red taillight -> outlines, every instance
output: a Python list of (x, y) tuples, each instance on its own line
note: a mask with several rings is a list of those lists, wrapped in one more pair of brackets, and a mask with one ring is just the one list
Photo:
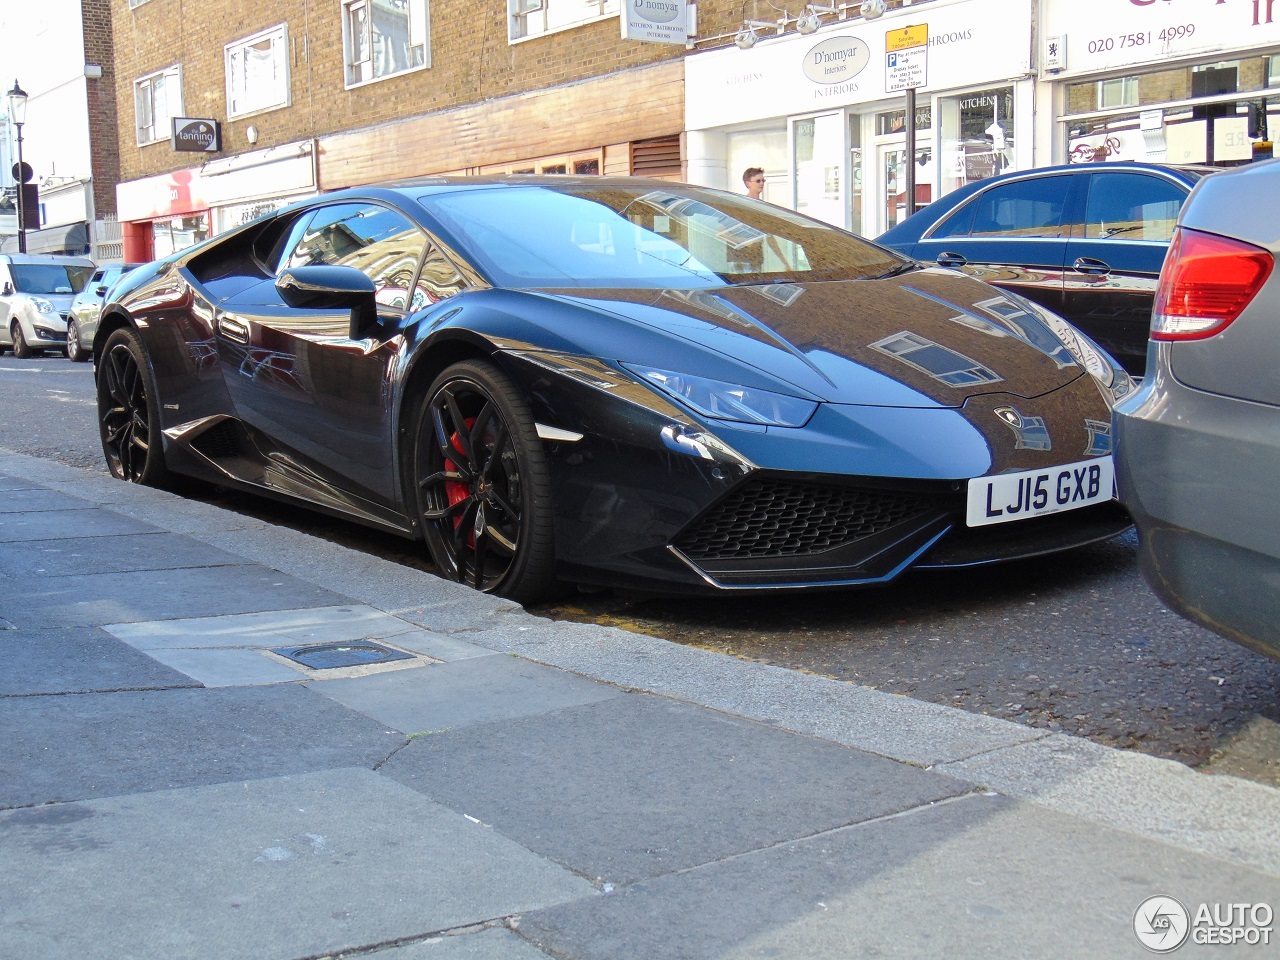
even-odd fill
[(1162, 271), (1154, 303), (1151, 337), (1156, 340), (1183, 340), (1207, 338), (1218, 333), (1237, 318), (1267, 280), (1274, 266), (1274, 259), (1268, 250), (1236, 240), (1181, 227), (1175, 231)]

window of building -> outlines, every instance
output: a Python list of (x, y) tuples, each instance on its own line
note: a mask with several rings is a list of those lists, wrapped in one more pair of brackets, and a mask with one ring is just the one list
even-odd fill
[(346, 85), (350, 86), (430, 66), (430, 20), (427, 0), (345, 0), (343, 7), (344, 53), (346, 69)]
[(171, 134), (171, 119), (183, 115), (181, 68), (176, 65), (167, 69), (136, 80), (134, 84), (137, 144), (144, 145), (169, 139)]
[(1099, 109), (1106, 109), (1114, 107), (1133, 106), (1138, 103), (1138, 76), (1128, 76), (1099, 81), (1098, 86), (1098, 100), (1097, 104)]
[(604, 18), (618, 15), (620, 8), (620, 0), (508, 0), (509, 14), (509, 40), (515, 41), (567, 29)]
[(225, 57), (228, 118), (233, 118), (290, 105), (289, 62), (287, 28), (284, 23), (246, 39), (228, 44), (225, 48)]

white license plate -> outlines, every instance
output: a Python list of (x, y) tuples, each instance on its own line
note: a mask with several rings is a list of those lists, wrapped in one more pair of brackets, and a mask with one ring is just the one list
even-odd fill
[(1013, 521), (1071, 510), (1111, 500), (1115, 495), (1113, 458), (1106, 456), (1050, 468), (971, 479), (968, 484), (966, 525), (972, 527)]

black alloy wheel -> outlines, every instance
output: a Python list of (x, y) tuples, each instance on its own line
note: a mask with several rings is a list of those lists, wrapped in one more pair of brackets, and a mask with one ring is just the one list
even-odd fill
[(26, 340), (20, 323), (15, 320), (11, 326), (11, 340), (15, 357), (22, 359), (27, 359), (33, 357), (39, 352), (32, 349)]
[(89, 358), (89, 352), (82, 347), (79, 341), (79, 331), (77, 322), (73, 321), (68, 325), (67, 336), (66, 356), (73, 362), (86, 362)]
[(554, 552), (549, 471), (528, 404), (508, 378), (490, 363), (469, 360), (447, 368), (433, 383), (417, 415), (411, 456), (417, 512), (430, 553), (442, 576), (523, 603), (546, 597), (554, 588)]
[(142, 345), (136, 332), (128, 327), (113, 332), (105, 344), (97, 377), (99, 421), (104, 454), (112, 476), (131, 482), (155, 486), (167, 485), (169, 477), (163, 456), (158, 407)]

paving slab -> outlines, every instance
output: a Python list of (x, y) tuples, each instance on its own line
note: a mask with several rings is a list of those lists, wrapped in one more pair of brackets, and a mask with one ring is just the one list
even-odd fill
[(456, 934), (429, 938), (420, 942), (394, 946), (368, 954), (369, 960), (548, 960), (548, 955), (520, 937), (517, 933), (503, 927), (494, 926), (474, 931), (463, 931)]
[(96, 504), (43, 487), (29, 487), (10, 490), (6, 490), (4, 496), (0, 498), (0, 515), (38, 511), (88, 509), (96, 507)]
[(77, 800), (350, 766), (374, 767), (405, 742), (404, 736), (293, 683), (274, 686), (0, 698), (0, 759), (4, 767), (0, 782), (0, 807)]
[(382, 767), (382, 772), (467, 815), (477, 818), (531, 849), (601, 882), (622, 883), (682, 869), (854, 822), (898, 812), (965, 792), (969, 787), (951, 779), (835, 745), (653, 696), (631, 694), (598, 703), (540, 715), (473, 726), (415, 739)]
[(343, 597), (272, 569), (253, 564), (221, 566), (216, 577), (199, 568), (95, 574), (72, 578), (60, 577), (26, 581), (23, 593), (7, 602), (6, 617), (20, 627), (33, 628), (109, 624), (303, 608), (309, 606), (330, 606), (340, 604)]
[[(853, 958), (1043, 958), (1047, 960), (1120, 960), (1152, 956), (1133, 934), (1133, 913), (1146, 898), (1159, 894), (1175, 897), (1194, 912), (1200, 902), (1280, 902), (1280, 879), (996, 795), (971, 796), (790, 842), (612, 891), (604, 896), (523, 915), (519, 932), (553, 956), (578, 960), (745, 960), (766, 957), (842, 960)], [(1206, 947), (1188, 943), (1175, 956), (1273, 956), (1261, 947)]]
[(151, 533), (141, 533), (9, 543), (0, 555), (0, 571), (17, 577), (81, 576), (89, 574), (195, 567), (211, 567), (245, 563), (242, 558), (186, 536), (159, 531)]
[(83, 508), (34, 511), (0, 514), (0, 542), (39, 540), (61, 540), (78, 537), (97, 537), (161, 532), (161, 527), (109, 510), (86, 504)]
[(452, 730), (497, 720), (537, 715), (579, 705), (597, 703), (625, 696), (620, 689), (516, 658), (492, 654), (487, 657), (351, 679), (319, 680), (309, 684), (319, 693), (395, 729), (411, 734)]
[[(592, 885), (410, 790), (366, 770), (341, 770), (27, 809), (0, 814), (0, 940), (7, 955), (28, 960), (174, 960), (248, 960), (328, 956), (446, 930), (596, 894)], [(420, 952), (420, 956), (452, 960), (469, 954)], [(508, 952), (509, 960), (526, 960), (527, 952)]]
[(46, 630), (0, 630), (0, 697), (154, 689), (197, 685), (190, 677), (161, 664), (98, 628), (83, 627)]
[(1134, 752), (1109, 749), (1080, 738), (1058, 735), (940, 767), (950, 775), (1069, 813), (1091, 817), (1113, 826), (1242, 863), (1280, 875), (1280, 790), (1234, 777), (1202, 774), (1176, 762)]

